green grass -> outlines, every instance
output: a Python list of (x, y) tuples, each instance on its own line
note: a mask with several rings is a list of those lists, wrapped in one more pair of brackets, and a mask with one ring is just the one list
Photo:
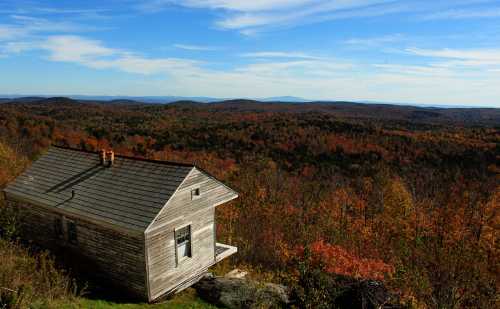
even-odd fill
[(95, 300), (82, 297), (77, 299), (73, 302), (69, 303), (56, 303), (50, 306), (32, 306), (36, 309), (54, 308), (69, 309), (78, 309), (82, 308), (89, 309), (145, 309), (162, 309), (166, 308), (179, 309), (199, 309), (203, 308), (214, 309), (219, 308), (205, 302), (196, 296), (194, 289), (188, 289), (166, 301), (158, 304), (136, 303), (118, 303), (102, 300)]

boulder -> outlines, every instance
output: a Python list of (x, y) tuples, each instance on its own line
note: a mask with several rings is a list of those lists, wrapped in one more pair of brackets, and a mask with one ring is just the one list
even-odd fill
[(236, 278), (241, 279), (245, 277), (248, 273), (248, 272), (237, 269), (235, 269), (227, 273), (224, 277), (229, 278)]
[(287, 307), (290, 302), (287, 288), (281, 285), (269, 283), (260, 283), (256, 281), (241, 278), (227, 277), (217, 277), (209, 275), (201, 279), (194, 287), (201, 298), (208, 302), (219, 306), (223, 306), (231, 309), (270, 308), (280, 308)]

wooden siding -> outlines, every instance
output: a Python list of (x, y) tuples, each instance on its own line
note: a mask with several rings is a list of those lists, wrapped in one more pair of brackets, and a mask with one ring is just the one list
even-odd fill
[[(214, 223), (215, 206), (236, 198), (236, 192), (194, 167), (166, 205), (145, 232), (146, 242), (146, 252), (149, 282), (149, 298), (153, 300), (167, 293), (174, 291), (202, 273), (215, 263), (214, 249), (215, 245), (214, 228)], [(174, 233), (175, 229), (186, 224), (191, 224), (192, 257), (184, 260), (177, 266)], [(191, 189), (200, 188), (201, 196), (195, 199), (191, 198)]]
[[(109, 229), (89, 221), (73, 216), (59, 213), (52, 209), (9, 199), (7, 205), (15, 209), (18, 215), (19, 230), (23, 239), (28, 240), (50, 249), (63, 249), (67, 251), (73, 251), (79, 256), (91, 262), (94, 272), (109, 281), (125, 288), (138, 296), (147, 297), (145, 260), (144, 249), (144, 239), (142, 233), (132, 234), (122, 233), (113, 229)], [(67, 221), (71, 221), (76, 224), (77, 238), (77, 244), (70, 244), (57, 236), (54, 222), (58, 218)], [(63, 231), (67, 225), (63, 224)]]

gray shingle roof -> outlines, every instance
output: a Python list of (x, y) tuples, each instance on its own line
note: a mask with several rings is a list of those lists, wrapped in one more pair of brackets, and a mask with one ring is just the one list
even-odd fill
[[(52, 147), (38, 160), (5, 189), (6, 193), (42, 206), (55, 207), (75, 214), (84, 216), (128, 229), (144, 231), (153, 220), (194, 166), (186, 164), (144, 160), (120, 156), (116, 156), (112, 168), (100, 165), (98, 154), (70, 149), (56, 147)], [(72, 189), (76, 193), (72, 198)]]

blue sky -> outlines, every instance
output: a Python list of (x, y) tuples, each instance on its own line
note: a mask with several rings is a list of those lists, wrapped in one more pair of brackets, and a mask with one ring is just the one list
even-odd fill
[(86, 95), (129, 95), (133, 96), (158, 95), (228, 97), (249, 97), (296, 96), (311, 99), (356, 100), (500, 107), (500, 1), (472, 0), (256, 0), (131, 0), (84, 1), (2, 0), (0, 7), (0, 94)]

